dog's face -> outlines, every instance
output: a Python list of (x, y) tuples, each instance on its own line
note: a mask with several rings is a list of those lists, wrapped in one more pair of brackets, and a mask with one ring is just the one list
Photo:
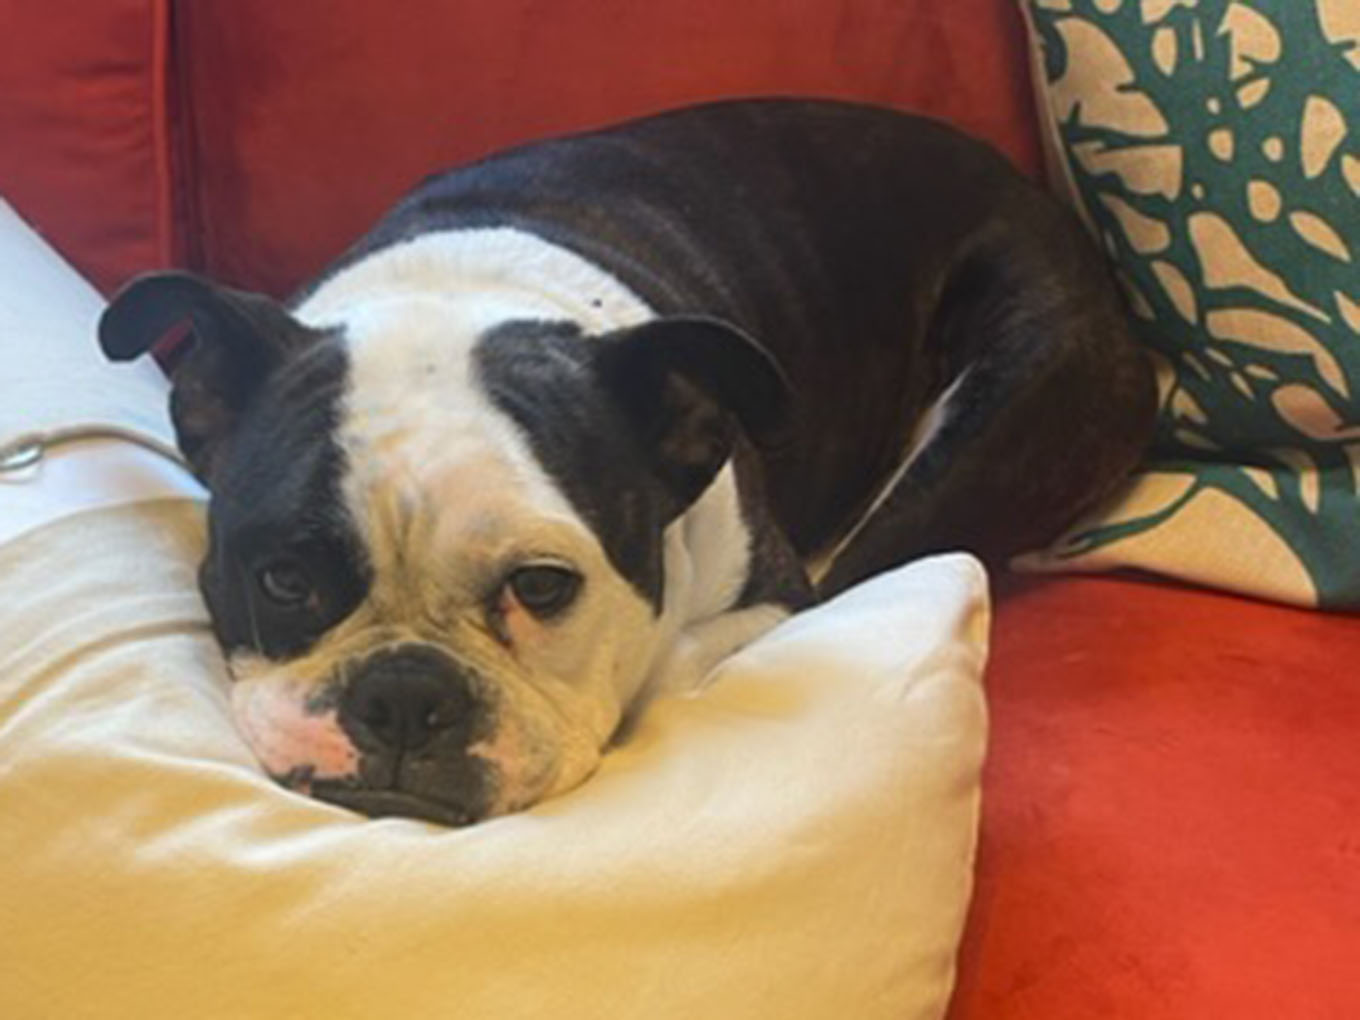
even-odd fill
[(457, 824), (518, 809), (570, 788), (587, 777), (677, 632), (667, 608), (667, 529), (705, 490), (730, 455), (736, 429), (767, 430), (783, 407), (782, 381), (766, 354), (731, 327), (705, 320), (660, 320), (600, 337), (586, 337), (571, 323), (507, 319), (482, 306), (417, 297), (362, 303), (322, 329), (305, 327), (274, 302), (180, 273), (134, 281), (112, 304), (101, 323), (101, 342), (111, 357), (133, 357), (182, 319), (191, 319), (196, 343), (175, 369), (172, 408), (181, 448), (212, 496), (201, 587), (234, 679), (232, 702), (241, 731), (269, 773), (289, 785), (374, 815), (404, 814)]

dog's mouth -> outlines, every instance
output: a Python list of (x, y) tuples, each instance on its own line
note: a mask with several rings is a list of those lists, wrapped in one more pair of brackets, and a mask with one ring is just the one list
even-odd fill
[(351, 782), (334, 780), (318, 780), (310, 783), (309, 794), (317, 799), (361, 813), (372, 818), (395, 817), (407, 817), (453, 827), (467, 826), (478, 820), (477, 814), (461, 805), (394, 789), (375, 789), (358, 786)]

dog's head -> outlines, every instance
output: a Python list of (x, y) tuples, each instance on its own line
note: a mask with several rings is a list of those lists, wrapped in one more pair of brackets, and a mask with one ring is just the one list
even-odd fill
[(277, 302), (184, 273), (140, 277), (119, 294), (100, 320), (100, 345), (114, 360), (136, 357), (181, 321), (192, 326), (193, 344), (174, 369), (171, 408), (182, 453), (211, 492), (208, 551), (200, 573), (201, 589), (234, 678), (233, 705), (240, 728), (268, 772), (288, 784), (371, 814), (406, 814), (456, 824), (514, 810), (574, 786), (589, 774), (674, 634), (667, 612), (666, 529), (705, 491), (731, 453), (737, 430), (764, 433), (779, 417), (786, 393), (777, 367), (756, 344), (728, 325), (706, 319), (661, 319), (601, 336), (585, 336), (571, 323), (517, 320), (422, 297), (369, 303), (325, 327), (305, 326)]

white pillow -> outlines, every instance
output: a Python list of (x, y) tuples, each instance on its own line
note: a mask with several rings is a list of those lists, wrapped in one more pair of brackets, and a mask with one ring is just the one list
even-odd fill
[(454, 831), (405, 820), (370, 821), (280, 789), (261, 775), (228, 719), (224, 676), (194, 592), (192, 567), (202, 538), (196, 507), (181, 500), (76, 514), (0, 547), (0, 827), (6, 841), (0, 888), (0, 1016), (82, 1018), (389, 1017), (877, 1018), (940, 1017), (950, 992), (953, 959), (970, 887), (985, 713), (979, 683), (986, 625), (985, 579), (972, 559), (949, 555), (897, 570), (790, 621), (731, 660), (703, 696), (656, 703), (630, 744), (607, 756), (599, 774), (576, 791), (529, 812)]
[[(26, 436), (70, 426), (109, 426), (128, 430), (167, 445), (174, 443), (166, 406), (167, 382), (149, 356), (121, 366), (105, 362), (95, 342), (95, 324), (104, 304), (99, 295), (31, 230), (0, 197), (0, 451)], [(0, 542), (63, 515), (91, 507), (178, 494), (202, 497), (201, 489), (172, 463), (131, 443), (87, 440), (53, 446), (39, 463), (17, 471), (0, 470)]]
[(979, 681), (987, 641), (986, 579), (973, 559), (959, 555), (928, 559), (879, 578), (785, 624), (729, 661), (702, 695), (656, 703), (628, 744), (607, 756), (599, 773), (575, 792), (525, 813), (454, 831), (402, 819), (371, 821), (278, 788), (263, 776), (229, 721), (225, 675), (193, 583), (203, 539), (200, 504), (184, 496), (147, 501), (69, 511), (0, 545), (0, 1017), (120, 1018), (393, 1017), (527, 1018), (934, 1018), (944, 1013), (970, 887), (986, 716)]

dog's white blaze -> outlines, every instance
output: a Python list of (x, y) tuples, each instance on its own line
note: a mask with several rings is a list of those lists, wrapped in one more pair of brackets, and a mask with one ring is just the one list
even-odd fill
[[(666, 589), (660, 617), (611, 566), (597, 538), (543, 470), (520, 428), (486, 398), (472, 374), (472, 352), (484, 333), (505, 320), (573, 320), (592, 335), (651, 319), (652, 311), (616, 278), (572, 253), (522, 231), (495, 229), (431, 233), (370, 255), (323, 282), (296, 312), (311, 326), (343, 326), (351, 370), (336, 437), (347, 461), (342, 493), (372, 561), (374, 584), (364, 604), (305, 656), (305, 682), (294, 663), (269, 671), (299, 702), (341, 663), (398, 639), (443, 643), (494, 687), (497, 730), (468, 750), (498, 770), (497, 814), (574, 786), (590, 774), (623, 715), (646, 689), (696, 682), (721, 658), (784, 615), (781, 610), (727, 612), (749, 573), (749, 542), (730, 465), (664, 536)], [(484, 625), (487, 587), (510, 562), (548, 556), (576, 564), (586, 579), (581, 596), (560, 623), (517, 622), (507, 648)], [(252, 732), (276, 745), (275, 764), (292, 766), (299, 754), (256, 721)], [(248, 687), (240, 706), (249, 717), (256, 703)]]
[(895, 490), (911, 467), (939, 433), (948, 417), (950, 402), (968, 374), (969, 369), (965, 368), (918, 419), (897, 467), (882, 486), (865, 512), (835, 545), (831, 550), (816, 557), (808, 566), (808, 573), (814, 583), (820, 583), (837, 559), (857, 536)]
[(527, 232), (507, 227), (431, 232), (381, 250), (340, 271), (318, 287), (296, 311), (300, 320), (315, 325), (342, 320), (352, 305), (367, 302), (377, 295), (437, 295), (475, 304), (518, 308), (513, 317), (567, 319), (578, 322), (590, 334), (642, 323), (654, 316), (650, 308), (616, 277), (570, 251)]

